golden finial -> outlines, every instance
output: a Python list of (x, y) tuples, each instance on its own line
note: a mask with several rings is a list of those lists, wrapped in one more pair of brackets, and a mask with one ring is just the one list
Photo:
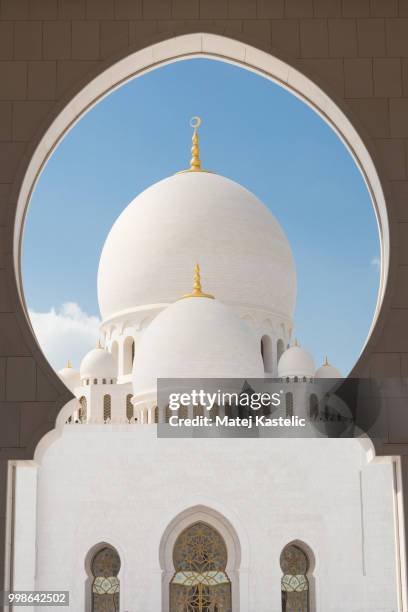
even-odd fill
[(205, 298), (214, 299), (213, 295), (202, 292), (201, 280), (200, 271), (200, 267), (197, 262), (194, 269), (194, 281), (193, 292), (189, 294), (184, 295), (183, 298), (198, 297)]
[(295, 347), (299, 347), (297, 336), (294, 341), (294, 345)]
[(198, 133), (197, 131), (200, 126), (202, 122), (201, 118), (197, 116), (193, 116), (190, 120), (190, 125), (193, 129), (192, 142), (191, 152), (192, 156), (190, 162), (190, 169), (180, 171), (179, 173), (198, 172), (210, 172), (210, 171), (202, 169), (201, 164)]
[(197, 116), (193, 116), (190, 120), (190, 126), (193, 128), (192, 143), (191, 151), (192, 157), (190, 161), (190, 171), (201, 171), (201, 164), (199, 148), (199, 143), (197, 129), (202, 124), (201, 118)]
[(102, 347), (101, 343), (100, 338), (98, 338), (97, 349), (102, 349)]
[(325, 361), (323, 365), (325, 366), (329, 366), (330, 365), (328, 361), (328, 357), (326, 354), (325, 359)]
[(68, 359), (66, 366), (66, 368), (72, 368), (72, 364), (70, 360)]

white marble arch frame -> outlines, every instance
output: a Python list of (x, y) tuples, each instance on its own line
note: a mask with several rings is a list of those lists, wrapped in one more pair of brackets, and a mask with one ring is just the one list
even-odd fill
[(246, 537), (243, 533), (241, 540), (235, 527), (224, 514), (210, 506), (199, 504), (180, 511), (169, 523), (163, 533), (159, 549), (159, 560), (162, 573), (162, 612), (169, 612), (169, 599), (170, 581), (174, 575), (173, 552), (175, 542), (184, 529), (200, 521), (209, 525), (218, 531), (224, 540), (228, 556), (226, 572), (231, 582), (232, 603), (234, 612), (241, 610), (248, 610), (249, 598), (248, 570), (246, 566), (247, 552), (242, 550), (242, 545), (246, 548)]
[(375, 312), (365, 346), (372, 333), (378, 318), (386, 289), (390, 259), (390, 242), (388, 212), (382, 185), (375, 165), (368, 148), (369, 138), (359, 124), (359, 132), (354, 126), (355, 120), (350, 111), (342, 110), (336, 96), (331, 97), (314, 81), (292, 65), (267, 52), (262, 51), (244, 42), (221, 35), (201, 32), (174, 36), (131, 53), (115, 62), (92, 79), (73, 97), (66, 104), (38, 140), (27, 167), (19, 189), (14, 227), (13, 253), (18, 292), (30, 327), (33, 332), (27, 311), (21, 277), (21, 248), (24, 219), (31, 196), (37, 181), (48, 159), (60, 141), (79, 119), (103, 98), (128, 81), (165, 64), (194, 57), (206, 57), (235, 64), (259, 74), (283, 87), (312, 107), (334, 130), (349, 150), (359, 168), (369, 190), (378, 222), (381, 250), (381, 262), (380, 285)]

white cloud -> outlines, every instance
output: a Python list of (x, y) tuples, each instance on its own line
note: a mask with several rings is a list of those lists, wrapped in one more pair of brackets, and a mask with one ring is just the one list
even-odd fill
[(96, 346), (99, 335), (100, 321), (98, 317), (89, 315), (75, 302), (64, 303), (59, 309), (52, 308), (47, 312), (36, 312), (29, 309), (29, 315), (39, 343), (46, 357), (53, 367), (58, 370), (65, 366), (69, 358), (75, 367), (79, 367), (80, 362), (85, 353)]
[(380, 258), (378, 256), (374, 256), (371, 260), (371, 266), (372, 266), (376, 268), (380, 268)]

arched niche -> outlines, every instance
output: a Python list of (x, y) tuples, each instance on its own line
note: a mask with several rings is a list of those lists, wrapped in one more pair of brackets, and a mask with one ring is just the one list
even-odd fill
[(279, 560), (282, 573), (281, 585), (282, 603), (282, 612), (316, 612), (315, 587), (315, 556), (311, 548), (306, 544), (298, 539), (285, 545), (281, 552)]
[(208, 525), (218, 533), (225, 544), (227, 553), (227, 560), (225, 571), (231, 583), (231, 594), (233, 610), (237, 612), (241, 609), (246, 609), (242, 594), (246, 592), (248, 586), (240, 583), (241, 553), (241, 544), (235, 529), (228, 519), (216, 510), (206, 506), (198, 505), (184, 510), (174, 517), (165, 529), (161, 539), (159, 551), (159, 560), (162, 571), (162, 610), (169, 610), (169, 604), (170, 584), (175, 574), (176, 569), (174, 563), (174, 548), (179, 537), (183, 532), (194, 524), (201, 523)]
[[(86, 575), (85, 586), (85, 597), (84, 608), (86, 612), (102, 612), (110, 602), (119, 610), (120, 602), (120, 573), (122, 562), (119, 554), (115, 547), (106, 542), (100, 542), (91, 547), (85, 558), (85, 571)], [(103, 601), (104, 598), (109, 601)]]
[(270, 336), (266, 334), (264, 334), (261, 339), (261, 351), (264, 367), (265, 373), (273, 373), (273, 344), (272, 340)]
[[(265, 52), (245, 42), (221, 35), (199, 32), (172, 37), (133, 52), (104, 68), (99, 66), (93, 79), (88, 78), (81, 90), (69, 99), (62, 101), (52, 121), (38, 139), (36, 148), (32, 151), (23, 179), (19, 178), (18, 196), (14, 230), (14, 264), (18, 290), (29, 326), (21, 278), (20, 263), (21, 240), (24, 217), (32, 192), (46, 162), (59, 142), (73, 125), (100, 100), (127, 81), (167, 63), (193, 57), (205, 57), (232, 63), (253, 71), (277, 83), (308, 104), (333, 128), (350, 152), (360, 170), (370, 192), (379, 227), (381, 255), (380, 285), (376, 308), (368, 339), (374, 331), (385, 295), (390, 259), (389, 223), (386, 203), (380, 179), (371, 154), (372, 146), (361, 125), (356, 129), (357, 122), (351, 110), (325, 86), (321, 86), (314, 75), (306, 74), (307, 69), (294, 61)], [(356, 366), (356, 371), (364, 358), (364, 352)]]

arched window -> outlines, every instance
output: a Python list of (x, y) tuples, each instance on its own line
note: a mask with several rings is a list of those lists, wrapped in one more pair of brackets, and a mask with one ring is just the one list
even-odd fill
[(227, 548), (221, 535), (213, 528), (207, 524), (200, 521), (187, 528), (178, 536), (173, 549), (173, 560), (175, 572), (170, 584), (170, 612), (191, 611), (232, 612), (231, 593), (231, 582), (226, 572), (227, 558)]
[(157, 405), (154, 409), (154, 423), (157, 424), (159, 423), (159, 409)]
[(111, 343), (110, 351), (113, 356), (115, 360), (116, 364), (118, 364), (118, 360), (119, 350), (118, 343), (119, 342), (115, 341)]
[(131, 374), (133, 365), (135, 349), (135, 345), (133, 337), (127, 337), (124, 342), (123, 347), (123, 375)]
[(126, 417), (129, 423), (131, 421), (134, 415), (134, 409), (131, 399), (132, 401), (132, 394), (128, 394), (126, 397)]
[(310, 395), (309, 404), (309, 416), (311, 420), (317, 420), (319, 413), (319, 404), (318, 399), (316, 394), (312, 394)]
[(283, 340), (281, 339), (280, 338), (277, 342), (277, 362), (279, 362), (280, 358), (285, 350), (285, 346)]
[(261, 340), (261, 353), (264, 365), (264, 369), (265, 373), (271, 373), (273, 370), (273, 354), (272, 341), (269, 335), (264, 335)]
[(168, 405), (167, 405), (165, 409), (165, 422), (168, 423), (169, 423), (170, 417), (174, 414), (175, 414), (173, 410), (172, 411)]
[(79, 400), (80, 407), (79, 408), (79, 413), (78, 415), (80, 423), (85, 423), (87, 420), (87, 401), (84, 395)]
[(309, 583), (307, 575), (309, 567), (309, 559), (305, 552), (298, 545), (292, 544), (288, 544), (283, 550), (280, 557), (280, 564), (283, 575), (281, 581), (282, 605), (282, 612), (310, 612)]
[(94, 556), (91, 563), (91, 568), (93, 580), (92, 585), (92, 603), (91, 612), (119, 612), (120, 585), (118, 575), (120, 568), (120, 559), (118, 554), (114, 549), (109, 546), (105, 546), (98, 551)]
[(103, 416), (104, 422), (111, 420), (111, 396), (109, 395), (104, 395), (103, 398)]
[(287, 392), (285, 396), (286, 410), (286, 416), (287, 418), (291, 418), (293, 416), (294, 412), (293, 408), (294, 408), (293, 396), (293, 392)]
[(212, 408), (208, 411), (206, 411), (206, 416), (210, 417), (211, 419), (215, 420), (216, 417), (219, 416), (219, 406), (216, 404), (214, 404)]
[(183, 405), (178, 409), (178, 417), (181, 418), (188, 418), (188, 407)]
[(194, 405), (193, 410), (193, 417), (197, 417), (204, 416), (204, 410), (203, 406), (199, 405)]

